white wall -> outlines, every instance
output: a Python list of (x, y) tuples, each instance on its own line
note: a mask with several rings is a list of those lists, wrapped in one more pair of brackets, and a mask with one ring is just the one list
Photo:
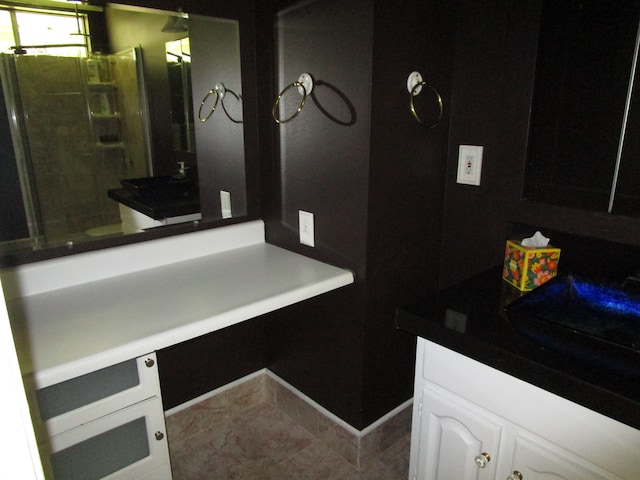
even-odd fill
[(0, 478), (28, 479), (45, 479), (40, 461), (26, 398), (19, 369), (18, 362), (8, 317), (4, 296), (0, 294), (1, 298), (0, 313), (0, 365), (0, 383), (4, 386), (3, 393), (0, 397), (0, 424), (3, 428), (0, 438)]

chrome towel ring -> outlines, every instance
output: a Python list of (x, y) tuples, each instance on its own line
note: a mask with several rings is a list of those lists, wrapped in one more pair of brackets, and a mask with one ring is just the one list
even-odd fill
[[(224, 84), (220, 82), (203, 97), (198, 110), (198, 118), (200, 122), (206, 122), (214, 112), (220, 103), (226, 115), (233, 123), (243, 123), (243, 120), (238, 120), (231, 117), (224, 104), (224, 96), (228, 93), (234, 96), (237, 101), (242, 101), (242, 96), (226, 88)], [(202, 115), (202, 110), (208, 99), (212, 95), (216, 95), (215, 100), (208, 114), (204, 118)]]
[[(296, 82), (293, 82), (282, 90), (276, 99), (272, 109), (272, 115), (277, 124), (281, 124), (289, 122), (301, 112), (305, 104), (306, 99), (313, 89), (313, 79), (311, 75), (307, 73), (302, 73)], [(289, 118), (281, 119), (278, 112), (280, 101), (286, 92), (293, 87), (298, 87), (298, 92), (303, 96), (297, 109)]]
[[(410, 110), (413, 116), (420, 124), (424, 125), (428, 128), (433, 128), (441, 123), (443, 116), (443, 102), (441, 96), (436, 88), (424, 81), (421, 74), (415, 70), (407, 77), (407, 89), (410, 95)], [(418, 114), (415, 107), (414, 101), (414, 97), (420, 94), (423, 86), (428, 87), (433, 91), (436, 96), (439, 111), (437, 121), (431, 124), (425, 124)]]

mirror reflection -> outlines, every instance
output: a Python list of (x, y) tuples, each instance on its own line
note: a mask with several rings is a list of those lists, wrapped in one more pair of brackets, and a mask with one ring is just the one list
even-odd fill
[[(46, 10), (19, 7), (0, 7), (0, 22), (21, 26), (9, 37), (0, 39), (2, 85), (0, 125), (0, 249), (2, 253), (51, 247), (141, 231), (149, 228), (203, 218), (207, 220), (246, 215), (243, 124), (231, 121), (220, 109), (204, 124), (193, 117), (206, 93), (222, 82), (239, 95), (224, 102), (236, 118), (242, 118), (239, 33), (237, 21), (113, 4), (103, 7), (50, 1)], [(41, 16), (41, 21), (20, 22), (15, 20), (25, 14)], [(56, 38), (50, 35), (52, 31), (64, 32)], [(64, 19), (66, 26), (59, 26), (58, 19)], [(48, 36), (38, 38), (38, 30)], [(33, 26), (31, 33), (22, 26)]]
[(637, 131), (640, 127), (640, 110), (638, 100), (637, 50), (640, 44), (639, 28), (640, 8), (635, 1), (604, 2), (575, 0), (562, 2), (545, 0), (542, 5), (536, 72), (531, 116), (525, 186), (525, 198), (532, 201), (561, 206), (627, 215), (640, 216), (640, 198), (637, 187), (640, 176), (637, 159), (638, 153)]
[[(172, 144), (174, 151), (195, 152), (195, 139), (193, 105), (193, 98), (191, 82), (191, 59), (189, 37), (166, 42), (165, 46), (169, 84), (169, 91), (171, 102)], [(175, 26), (176, 22), (171, 22), (171, 26), (165, 28), (186, 28)]]

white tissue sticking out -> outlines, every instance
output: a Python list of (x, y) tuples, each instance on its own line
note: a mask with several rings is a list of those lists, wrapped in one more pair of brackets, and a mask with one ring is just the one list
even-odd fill
[(526, 238), (521, 241), (521, 245), (524, 247), (545, 248), (548, 244), (550, 239), (544, 236), (540, 231), (536, 231), (536, 232), (532, 237)]

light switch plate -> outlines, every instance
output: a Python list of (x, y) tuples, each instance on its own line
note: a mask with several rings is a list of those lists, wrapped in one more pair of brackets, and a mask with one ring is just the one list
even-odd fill
[(231, 197), (229, 192), (220, 190), (221, 211), (222, 219), (230, 218), (232, 217), (231, 202)]
[(467, 145), (459, 145), (459, 152), (457, 176), (457, 183), (471, 185), (479, 186), (480, 184), (482, 166), (483, 146)]
[(300, 243), (314, 248), (314, 217), (313, 213), (308, 212), (300, 210), (299, 213), (299, 231)]

